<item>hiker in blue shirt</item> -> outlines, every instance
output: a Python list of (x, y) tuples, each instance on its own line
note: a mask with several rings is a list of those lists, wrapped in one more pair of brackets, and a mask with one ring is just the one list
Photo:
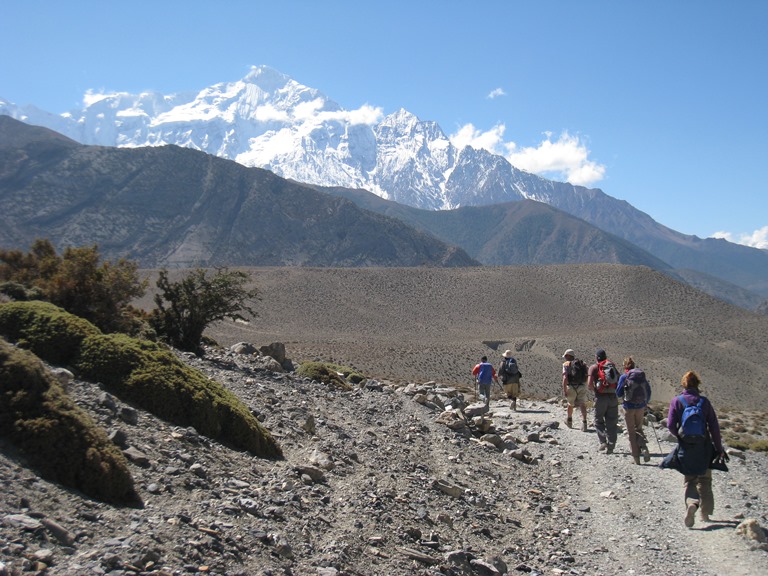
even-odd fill
[(499, 383), (494, 366), (488, 362), (487, 357), (483, 356), (480, 363), (474, 366), (472, 370), (472, 374), (476, 379), (479, 389), (479, 393), (484, 399), (484, 405), (488, 408), (491, 395), (491, 387), (493, 382)]

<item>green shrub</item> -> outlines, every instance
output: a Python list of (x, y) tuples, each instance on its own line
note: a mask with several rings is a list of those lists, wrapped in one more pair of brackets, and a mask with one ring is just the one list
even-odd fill
[(38, 301), (14, 302), (0, 304), (0, 335), (24, 348), (28, 349), (51, 364), (62, 366), (69, 365), (77, 353), (81, 343), (87, 336), (97, 334), (101, 331), (86, 320), (70, 314), (50, 303)]
[(723, 432), (722, 437), (724, 443), (733, 448), (740, 450), (744, 450), (749, 449), (750, 443), (749, 439), (744, 439), (741, 435), (735, 434), (728, 432)]
[(251, 301), (258, 299), (258, 290), (245, 288), (251, 276), (241, 271), (230, 271), (226, 269), (218, 269), (210, 278), (206, 270), (199, 268), (188, 272), (184, 278), (176, 282), (170, 282), (167, 270), (160, 271), (157, 286), (160, 292), (154, 296), (156, 309), (152, 311), (149, 321), (154, 330), (171, 345), (182, 350), (201, 352), (200, 344), (204, 330), (213, 322), (227, 318), (234, 320), (245, 319), (240, 312), (255, 313), (250, 306)]
[(759, 440), (750, 444), (749, 449), (758, 452), (768, 452), (768, 440)]
[(0, 294), (4, 294), (12, 300), (19, 301), (39, 300), (44, 299), (44, 295), (41, 289), (35, 287), (31, 288), (19, 283), (10, 281), (0, 283)]
[(55, 379), (31, 353), (14, 347), (0, 338), (0, 434), (8, 438), (18, 448), (29, 463), (42, 477), (81, 491), (92, 498), (114, 503), (140, 505), (126, 461), (119, 449), (109, 440), (105, 432), (94, 424), (88, 415), (73, 403)]
[(83, 342), (80, 354), (73, 367), (86, 379), (101, 382), (118, 397), (135, 404), (179, 426), (192, 426), (202, 434), (263, 457), (277, 458), (282, 456), (280, 448), (269, 434), (236, 396), (221, 385), (178, 360), (170, 351), (156, 343), (134, 339), (122, 334), (92, 335)]
[(351, 390), (352, 388), (343, 376), (344, 372), (344, 368), (334, 364), (319, 362), (306, 362), (301, 365), (297, 371), (298, 375), (312, 379), (342, 390)]
[[(138, 264), (122, 259), (112, 262), (102, 262), (97, 246), (65, 248), (61, 256), (57, 254), (52, 243), (46, 239), (37, 239), (27, 254), (17, 250), (0, 250), (0, 281), (5, 280), (35, 290), (47, 300), (80, 317), (87, 319), (105, 332), (134, 330), (137, 324), (129, 303), (144, 294), (147, 282), (138, 278)], [(16, 301), (30, 297), (19, 298), (12, 296)]]

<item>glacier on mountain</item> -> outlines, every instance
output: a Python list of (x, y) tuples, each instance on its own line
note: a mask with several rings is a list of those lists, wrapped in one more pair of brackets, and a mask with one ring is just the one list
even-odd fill
[(84, 144), (125, 147), (156, 146), (171, 144), (193, 148), (247, 165), (268, 169), (283, 177), (317, 185), (367, 189), (384, 198), (424, 209), (449, 209), (467, 205), (488, 204), (527, 198), (548, 200), (530, 189), (537, 177), (515, 169), (503, 157), (468, 147), (458, 150), (435, 122), (422, 121), (403, 108), (385, 117), (380, 109), (368, 106), (348, 112), (317, 90), (301, 85), (290, 77), (266, 66), (254, 66), (242, 80), (215, 84), (198, 92), (167, 95), (150, 92), (140, 93), (86, 94), (83, 108), (58, 116), (29, 107), (21, 109), (0, 101), (0, 111), (26, 122), (46, 126)]

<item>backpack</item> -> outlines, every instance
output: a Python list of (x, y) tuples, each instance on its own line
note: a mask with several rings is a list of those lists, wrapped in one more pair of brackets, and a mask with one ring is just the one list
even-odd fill
[(567, 381), (569, 386), (580, 385), (584, 384), (586, 382), (588, 375), (588, 369), (585, 363), (580, 359), (575, 359), (570, 362), (566, 372)]
[(503, 383), (518, 383), (521, 375), (516, 360), (511, 357), (509, 358), (505, 358), (502, 363), (499, 370)]
[(615, 393), (619, 377), (619, 372), (615, 365), (612, 361), (606, 359), (598, 363), (598, 381), (596, 384), (596, 390), (600, 393), (609, 393), (612, 391)]
[(680, 436), (691, 439), (698, 437), (703, 438), (706, 434), (706, 423), (702, 408), (705, 399), (702, 396), (696, 404), (689, 405), (682, 394), (678, 397), (685, 407), (683, 411), (679, 432)]
[(633, 368), (627, 372), (623, 387), (623, 401), (629, 403), (639, 405), (644, 405), (648, 402), (647, 393), (647, 380), (644, 371), (639, 368)]
[(490, 363), (484, 362), (479, 364), (479, 367), (477, 375), (477, 382), (480, 384), (491, 384), (493, 377), (493, 367)]

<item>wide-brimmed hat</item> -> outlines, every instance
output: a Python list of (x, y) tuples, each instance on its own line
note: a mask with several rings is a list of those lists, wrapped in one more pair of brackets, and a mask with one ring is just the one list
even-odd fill
[(512, 351), (508, 349), (508, 350), (505, 351), (502, 356), (505, 358), (509, 358), (513, 356), (513, 355)]
[(575, 356), (575, 353), (573, 349), (568, 349), (564, 352), (563, 357), (564, 358), (569, 355), (571, 356)]

